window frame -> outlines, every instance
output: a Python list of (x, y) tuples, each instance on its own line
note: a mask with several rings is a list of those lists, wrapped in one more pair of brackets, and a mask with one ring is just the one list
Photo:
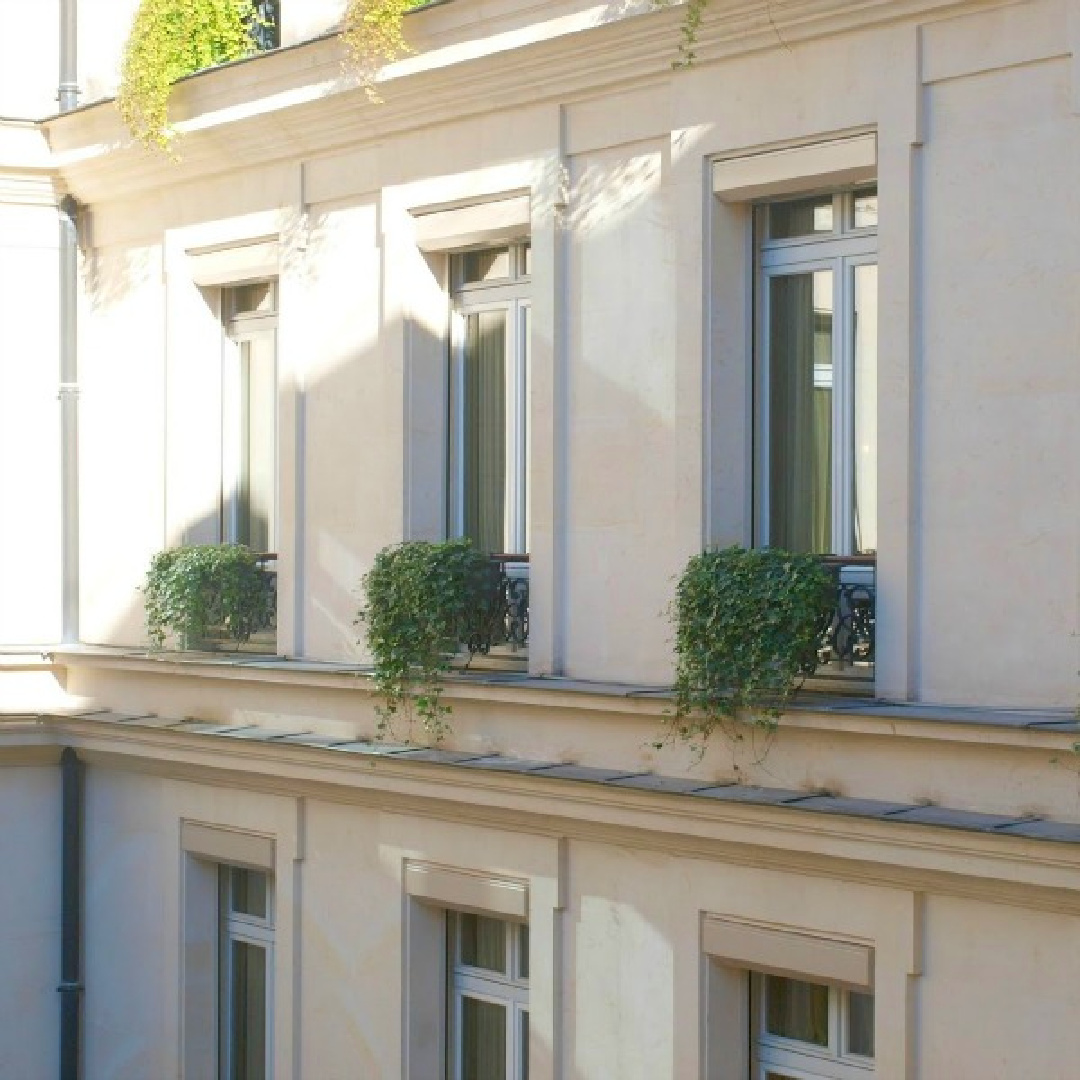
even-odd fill
[[(447, 506), (447, 532), (453, 537), (465, 536), (465, 358), (467, 317), (495, 311), (505, 312), (505, 453), (503, 545), (495, 554), (528, 555), (529, 543), (529, 511), (528, 484), (530, 472), (529, 419), (532, 300), (530, 267), (531, 241), (524, 239), (469, 248), (449, 253), (450, 302), (448, 403)], [(470, 254), (504, 249), (509, 251), (509, 276), (488, 281), (464, 281), (464, 257)]]
[[(509, 1080), (528, 1080), (530, 994), (529, 975), (529, 927), (526, 921), (480, 913), (445, 909), (446, 965), (446, 999), (445, 1080), (462, 1080), (461, 1046), (463, 1002), (465, 997), (505, 1007), (506, 1012), (506, 1075)], [(502, 972), (466, 964), (460, 960), (462, 918), (471, 914), (500, 924), (504, 927), (506, 966)]]
[[(262, 949), (265, 954), (264, 1049), (265, 1071), (263, 1076), (244, 1080), (273, 1080), (274, 1013), (273, 1002), (275, 946), (275, 895), (273, 875), (266, 870), (249, 868), (221, 862), (217, 865), (218, 881), (218, 963), (216, 1023), (217, 1027), (217, 1076), (222, 1080), (233, 1080), (235, 1047), (232, 1038), (233, 1027), (234, 977), (232, 944), (239, 943)], [(233, 907), (233, 872), (238, 870), (262, 876), (265, 884), (266, 912), (261, 916), (235, 911)]]
[[(851, 187), (788, 195), (753, 204), (753, 435), (752, 534), (756, 546), (772, 545), (770, 514), (771, 456), (770, 349), (771, 345), (770, 284), (774, 278), (826, 271), (832, 273), (833, 293), (831, 364), (832, 371), (830, 551), (821, 553), (845, 557), (857, 554), (855, 502), (855, 327), (854, 318), (855, 272), (859, 266), (878, 265), (878, 225), (855, 227), (855, 199), (878, 190), (875, 182)], [(813, 198), (815, 194), (832, 198), (832, 231), (774, 239), (768, 237), (770, 215), (774, 206)]]

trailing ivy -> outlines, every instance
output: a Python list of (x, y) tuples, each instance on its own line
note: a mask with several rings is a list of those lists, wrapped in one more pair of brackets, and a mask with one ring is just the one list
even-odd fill
[(243, 545), (193, 545), (164, 550), (153, 557), (143, 588), (147, 631), (154, 649), (162, 649), (171, 636), (181, 648), (194, 648), (211, 636), (223, 634), (240, 646), (255, 633), (271, 625), (274, 614), (274, 593), (254, 554)]
[[(690, 67), (696, 59), (696, 46), (701, 22), (709, 0), (686, 0), (686, 7), (680, 32), (678, 55), (672, 66), (676, 68)], [(672, 6), (674, 0), (653, 0), (655, 7), (663, 8)]]
[(168, 105), (172, 87), (179, 79), (211, 66), (244, 57), (256, 51), (252, 30), (262, 22), (253, 0), (142, 0), (134, 18), (122, 56), (121, 81), (117, 103), (122, 118), (134, 137), (149, 149), (164, 151), (173, 156), (174, 131), (168, 123)]
[(777, 549), (746, 549), (736, 546), (692, 556), (680, 578), (672, 610), (676, 656), (676, 710), (667, 722), (669, 733), (700, 751), (716, 729), (741, 716), (771, 732), (791, 695), (818, 664), (817, 651), (834, 603), (836, 581), (817, 556), (794, 554)]
[(402, 713), (411, 722), (415, 714), (430, 738), (437, 742), (448, 734), (450, 707), (441, 702), (442, 676), (448, 671), (454, 653), (470, 636), (470, 629), (490, 596), (492, 564), (488, 557), (473, 548), (468, 540), (460, 539), (440, 543), (408, 542), (385, 548), (377, 554), (372, 568), (361, 581), (366, 603), (358, 618), (366, 627), (366, 641), (373, 658), (375, 686), (383, 701), (378, 710), (380, 734), (392, 731), (395, 718)]
[(375, 81), (379, 68), (412, 52), (404, 36), (403, 23), (404, 16), (408, 11), (425, 5), (431, 0), (348, 0), (341, 35), (349, 57), (359, 72), (368, 97), (374, 101), (379, 101)]

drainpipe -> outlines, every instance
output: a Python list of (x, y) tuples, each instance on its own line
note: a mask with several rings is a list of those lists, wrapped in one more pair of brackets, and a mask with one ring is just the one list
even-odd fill
[[(65, 645), (79, 641), (79, 608), (78, 437), (78, 366), (77, 343), (78, 258), (78, 204), (72, 196), (66, 196), (60, 201), (59, 296), (61, 439), (61, 640)], [(60, 64), (58, 98), (60, 112), (68, 112), (78, 104), (77, 62), (77, 0), (60, 0)]]
[(60, 994), (60, 1080), (78, 1080), (80, 1073), (80, 1019), (82, 990), (81, 979), (81, 929), (82, 855), (81, 849), (82, 819), (82, 766), (74, 749), (67, 747), (62, 750), (60, 761), (62, 813), (61, 859), (61, 980), (57, 990)]

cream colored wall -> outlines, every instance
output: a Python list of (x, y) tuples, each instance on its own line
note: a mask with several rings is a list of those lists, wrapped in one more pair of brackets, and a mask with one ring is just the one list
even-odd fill
[[(1076, 705), (1079, 609), (1076, 557), (1080, 500), (1069, 469), (1078, 448), (1070, 417), (1078, 397), (1071, 227), (1074, 87), (1062, 0), (1035, 0), (847, 34), (704, 58), (691, 70), (631, 90), (594, 84), (545, 101), (489, 110), (470, 120), (440, 119), (416, 133), (390, 100), (377, 149), (359, 127), (315, 158), (261, 166), (203, 180), (209, 143), (192, 136), (191, 155), (159, 194), (94, 202), (101, 259), (112, 266), (134, 247), (152, 264), (165, 234), (280, 208), (293, 237), (283, 268), (281, 462), (284, 649), (317, 658), (351, 658), (357, 581), (379, 547), (402, 536), (437, 536), (442, 515), (437, 328), (442, 305), (437, 267), (421, 259), (408, 233), (409, 211), (526, 187), (533, 192), (537, 299), (533, 380), (533, 670), (640, 683), (670, 680), (670, 628), (662, 615), (680, 565), (702, 543), (750, 539), (748, 216), (706, 196), (708, 159), (858, 130), (877, 131), (881, 190), (879, 693), (892, 698), (983, 704)], [(161, 530), (133, 519), (111, 490), (106, 524), (88, 523), (84, 599), (95, 640), (132, 643), (139, 639), (136, 580)], [(152, 446), (160, 379), (131, 346), (150, 334), (160, 300), (147, 293), (87, 311), (97, 355), (90, 368), (124, 379), (138, 446)], [(173, 491), (203, 492), (178, 504), (180, 516), (201, 516), (213, 439), (192, 439), (176, 396), (171, 401), (167, 533), (174, 533)], [(119, 457), (111, 394), (87, 403), (86, 456), (95, 474)], [(460, 0), (419, 20), (430, 35), (478, 34)], [(235, 120), (204, 138), (252, 154), (264, 129)], [(240, 74), (204, 78), (185, 107), (226, 102)], [(182, 318), (169, 320), (170, 371), (194, 364)], [(134, 467), (155, 516), (162, 482), (154, 450)], [(437, 65), (461, 54), (435, 50), (400, 80), (441, 79)], [(110, 550), (114, 512), (132, 526)], [(492, 35), (484, 48), (507, 49), (519, 39)], [(288, 53), (266, 62), (284, 80)], [(552, 178), (564, 167), (568, 205)], [(312, 120), (336, 104), (302, 106)], [(133, 323), (109, 313), (130, 302)], [(793, 176), (793, 191), (814, 182)]]
[(57, 112), (57, 88), (59, 81), (58, 43), (59, 39), (59, 0), (34, 0), (33, 4), (21, 0), (0, 0), (0, 26), (5, 27), (0, 39), (0, 117), (14, 119), (35, 119)]
[(58, 1064), (58, 1026), (59, 1004), (56, 986), (60, 978), (60, 914), (59, 891), (60, 810), (59, 772), (54, 765), (32, 764), (17, 765), (6, 762), (0, 769), (0, 858), (7, 869), (0, 877), (0, 973), (0, 1075), (25, 1080), (41, 1080), (56, 1075)]

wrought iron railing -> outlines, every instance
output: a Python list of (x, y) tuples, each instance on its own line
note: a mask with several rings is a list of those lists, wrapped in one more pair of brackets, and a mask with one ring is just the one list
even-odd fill
[(836, 601), (830, 620), (823, 634), (818, 654), (820, 664), (826, 669), (822, 674), (837, 673), (872, 676), (875, 657), (876, 556), (826, 556), (823, 561), (836, 578)]
[(495, 655), (524, 657), (528, 646), (529, 626), (529, 556), (518, 554), (495, 554), (490, 557), (489, 576), (483, 587), (484, 601), (479, 608), (463, 643), (471, 657)]

